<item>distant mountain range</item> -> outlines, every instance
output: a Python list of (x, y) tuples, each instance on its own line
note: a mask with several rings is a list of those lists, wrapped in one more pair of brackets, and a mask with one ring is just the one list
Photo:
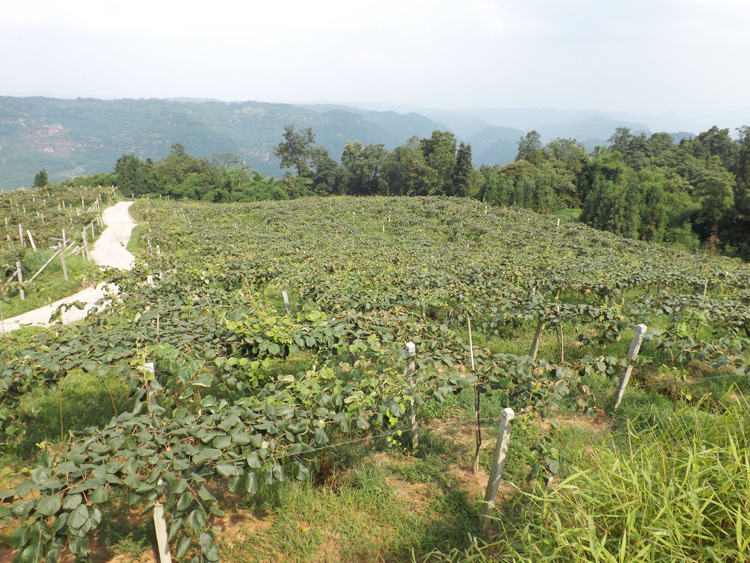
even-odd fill
[[(397, 107), (357, 107), (345, 105), (304, 105), (183, 99), (127, 99), (113, 100), (30, 97), (0, 97), (0, 191), (31, 185), (36, 173), (45, 168), (51, 183), (83, 175), (112, 171), (116, 161), (122, 154), (133, 153), (142, 158), (159, 160), (168, 154), (173, 143), (180, 142), (192, 156), (205, 157), (218, 152), (238, 154), (252, 169), (279, 177), (282, 173), (272, 147), (282, 141), (283, 125), (293, 124), (298, 128), (312, 127), (318, 144), (327, 147), (332, 157), (338, 160), (347, 141), (360, 140), (363, 144), (382, 143), (390, 150), (414, 136), (427, 138), (433, 130), (451, 130), (459, 139), (471, 143), (474, 164), (505, 164), (515, 159), (518, 140), (529, 131), (537, 130), (545, 142), (558, 137), (579, 139), (590, 150), (605, 143), (617, 127), (628, 127), (633, 132), (678, 131), (686, 122), (675, 116), (658, 116), (649, 122), (639, 117), (598, 112), (581, 112), (531, 108), (517, 109), (470, 108), (460, 111)], [(677, 138), (700, 131), (684, 130), (673, 135)]]

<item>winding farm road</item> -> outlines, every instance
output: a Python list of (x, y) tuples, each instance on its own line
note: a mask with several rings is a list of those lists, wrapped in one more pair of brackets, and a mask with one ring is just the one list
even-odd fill
[[(134, 202), (121, 202), (104, 210), (102, 217), (106, 228), (95, 244), (90, 254), (93, 261), (98, 265), (126, 270), (133, 269), (134, 257), (126, 248), (135, 224), (129, 214), (129, 208)], [(85, 289), (75, 294), (46, 306), (0, 322), (0, 333), (6, 333), (27, 326), (51, 326), (50, 318), (53, 312), (61, 305), (74, 303), (78, 301), (85, 304), (84, 310), (73, 307), (64, 312), (62, 316), (63, 325), (83, 319), (99, 300), (109, 295), (115, 295), (119, 289), (114, 285), (103, 282), (94, 287)]]

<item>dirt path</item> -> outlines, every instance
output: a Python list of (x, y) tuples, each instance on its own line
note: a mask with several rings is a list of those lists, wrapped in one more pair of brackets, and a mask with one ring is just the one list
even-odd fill
[[(95, 244), (91, 254), (92, 260), (98, 265), (127, 270), (132, 269), (134, 262), (134, 257), (126, 248), (133, 228), (135, 224), (129, 214), (129, 209), (133, 202), (121, 202), (104, 210), (103, 221), (107, 227)], [(94, 306), (96, 302), (108, 295), (112, 296), (117, 294), (118, 289), (115, 285), (102, 282), (95, 287), (89, 288), (44, 307), (4, 320), (0, 325), (0, 333), (10, 332), (25, 326), (50, 326), (50, 316), (61, 304), (71, 304), (78, 301), (85, 304), (84, 310), (73, 307), (62, 314), (63, 325), (83, 319)]]

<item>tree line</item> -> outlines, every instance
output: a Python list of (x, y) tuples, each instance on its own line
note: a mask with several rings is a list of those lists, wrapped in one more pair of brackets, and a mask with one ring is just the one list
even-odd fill
[(559, 213), (578, 218), (588, 225), (626, 237), (668, 244), (690, 250), (705, 248), (750, 259), (750, 127), (739, 127), (736, 141), (727, 130), (714, 127), (694, 137), (683, 137), (677, 142), (669, 133), (635, 134), (626, 128), (618, 128), (607, 143), (588, 153), (578, 140), (558, 138), (544, 145), (538, 132), (532, 131), (519, 139), (516, 160), (506, 165), (472, 167), (471, 144), (463, 143), (450, 131), (434, 131), (429, 138), (414, 137), (389, 152), (382, 143), (364, 145), (359, 141), (348, 141), (337, 162), (325, 147), (317, 145), (312, 128), (298, 129), (293, 125), (284, 126), (283, 141), (273, 148), (285, 173), (282, 178), (267, 177), (250, 169), (234, 154), (216, 154), (207, 159), (189, 156), (182, 145), (175, 142), (169, 155), (157, 162), (126, 153), (119, 158), (112, 173), (87, 177), (89, 182), (116, 184), (125, 195), (161, 194), (172, 197), (218, 202), (291, 199), (310, 195), (371, 195), (404, 196), (437, 195), (475, 198), (487, 204), (522, 207), (545, 213)]

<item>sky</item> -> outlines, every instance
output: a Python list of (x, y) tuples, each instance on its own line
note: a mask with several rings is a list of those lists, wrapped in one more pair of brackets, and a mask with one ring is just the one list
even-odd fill
[(750, 1), (746, 0), (354, 0), (272, 0), (258, 1), (129, 0), (121, 3), (98, 0), (27, 0), (5, 3), (0, 14), (0, 95), (107, 98), (209, 98), (222, 100), (297, 103), (370, 103), (399, 104), (455, 110), (470, 107), (513, 108), (521, 107), (613, 111), (657, 115), (671, 112), (704, 123), (716, 123), (739, 111), (750, 118)]

